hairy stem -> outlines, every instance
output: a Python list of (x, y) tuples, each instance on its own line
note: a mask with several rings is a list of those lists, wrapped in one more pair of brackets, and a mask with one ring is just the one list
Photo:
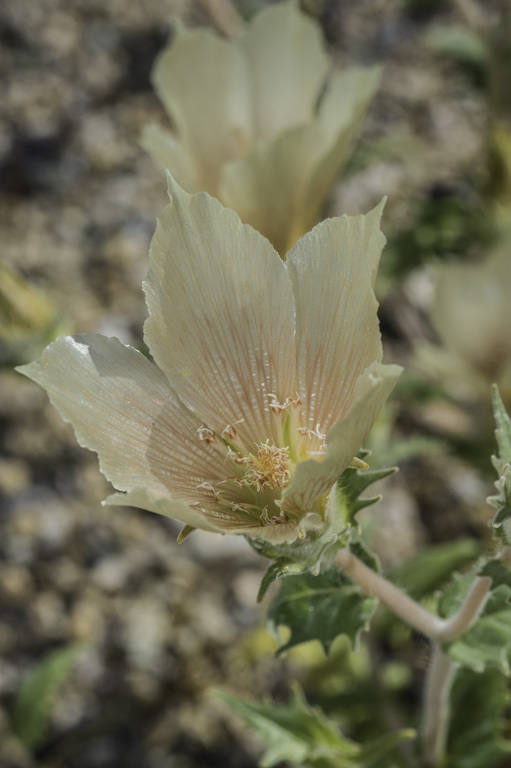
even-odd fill
[(434, 642), (432, 656), (426, 679), (424, 696), (422, 732), (422, 745), (424, 761), (427, 768), (434, 768), (439, 765), (444, 754), (449, 720), (449, 698), (455, 671), (456, 664), (444, 654), (439, 643)]
[[(368, 594), (377, 597), (383, 604), (416, 630), (429, 638), (433, 644), (432, 660), (426, 681), (423, 727), (423, 752), (427, 768), (433, 768), (440, 764), (444, 752), (449, 716), (449, 698), (456, 666), (442, 651), (441, 643), (453, 641), (466, 631), (480, 614), (488, 597), (492, 580), (488, 577), (478, 577), (473, 584), (464, 602), (456, 614), (448, 619), (442, 619), (424, 608), (400, 589), (368, 567), (347, 549), (338, 551), (336, 558), (337, 565), (341, 569)], [(502, 561), (511, 554), (508, 547), (501, 556)]]
[(343, 571), (368, 594), (376, 597), (387, 607), (417, 631), (432, 639), (436, 639), (445, 628), (446, 622), (423, 607), (407, 595), (403, 591), (368, 567), (347, 549), (339, 550), (335, 560), (339, 568)]
[(475, 580), (463, 604), (456, 614), (446, 621), (443, 629), (438, 637), (438, 639), (444, 642), (451, 642), (464, 633), (480, 614), (488, 597), (491, 585), (491, 578), (487, 577), (480, 577)]

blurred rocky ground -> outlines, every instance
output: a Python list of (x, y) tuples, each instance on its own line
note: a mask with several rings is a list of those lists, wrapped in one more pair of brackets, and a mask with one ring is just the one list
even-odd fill
[[(95, 456), (79, 448), (71, 431), (33, 383), (14, 373), (10, 365), (26, 356), (21, 346), (18, 360), (10, 349), (0, 373), (0, 765), (4, 768), (215, 768), (255, 767), (259, 748), (208, 691), (213, 685), (256, 696), (285, 697), (293, 663), (273, 656), (274, 645), (262, 628), (262, 613), (254, 602), (263, 566), (244, 541), (197, 534), (178, 547), (174, 523), (139, 510), (100, 507), (110, 488), (99, 473)], [(0, 7), (0, 260), (52, 299), (65, 332), (100, 332), (140, 346), (146, 310), (141, 290), (155, 218), (167, 199), (162, 175), (137, 145), (142, 125), (165, 119), (150, 86), (149, 71), (176, 17), (193, 24), (213, 24), (217, 3), (180, 0), (16, 0)], [(454, 13), (447, 3), (394, 0), (329, 0), (304, 4), (320, 20), (335, 57), (341, 62), (386, 63), (383, 82), (366, 125), (364, 139), (381, 149), (372, 157), (363, 159), (334, 195), (333, 212), (364, 212), (385, 193), (390, 198), (383, 227), (392, 233), (412, 221), (413, 203), (439, 189), (466, 187), (466, 177), (479, 157), (485, 105), (464, 74), (423, 42), (430, 27), (453, 24)], [(433, 457), (412, 462), (388, 488), (388, 500), (379, 510), (381, 557), (391, 564), (413, 554), (420, 545), (462, 534), (481, 536), (485, 488), (461, 463)], [(22, 681), (53, 650), (74, 644), (84, 646), (72, 672), (60, 689), (45, 736), (29, 755), (10, 734), (13, 703)], [(404, 362), (411, 349), (397, 318), (399, 307), (421, 328), (421, 310), (409, 305), (398, 291), (398, 300), (382, 310), (390, 354)], [(251, 14), (259, 3), (239, 2), (241, 13)]]

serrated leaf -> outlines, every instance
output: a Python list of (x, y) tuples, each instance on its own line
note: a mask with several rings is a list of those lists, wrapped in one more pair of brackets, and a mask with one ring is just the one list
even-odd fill
[[(499, 476), (495, 484), (497, 495), (488, 497), (487, 502), (497, 510), (492, 522), (494, 529), (500, 529), (503, 523), (511, 518), (511, 419), (507, 413), (499, 393), (498, 387), (493, 385), (492, 392), (494, 415), (496, 426), (495, 433), (499, 450), (498, 455), (491, 458)], [(505, 530), (500, 530), (497, 535), (509, 544)]]
[(497, 385), (492, 385), (492, 395), (494, 414), (496, 425), (495, 433), (499, 450), (499, 459), (507, 463), (511, 463), (511, 420), (503, 404)]
[(488, 576), (492, 579), (491, 591), (481, 613), (475, 623), (461, 636), (445, 647), (446, 652), (453, 660), (477, 672), (481, 672), (488, 666), (498, 666), (504, 674), (510, 672), (511, 649), (511, 572), (499, 559), (481, 563), (468, 574), (455, 574), (441, 596), (439, 602), (439, 612), (442, 617), (451, 617), (461, 608), (476, 578)]
[(475, 624), (458, 639), (449, 645), (446, 650), (451, 659), (477, 672), (481, 672), (489, 665), (497, 666), (503, 673), (509, 673), (510, 669), (511, 641), (511, 587), (501, 584), (492, 591), (479, 618)]
[(262, 579), (257, 598), (257, 603), (261, 602), (270, 586), (279, 578), (283, 578), (287, 576), (295, 575), (302, 573), (306, 570), (306, 565), (295, 562), (286, 558), (279, 558), (273, 561), (267, 569)]
[(383, 760), (400, 742), (415, 737), (415, 732), (410, 729), (387, 734), (362, 746), (343, 736), (334, 722), (328, 718), (320, 708), (309, 706), (299, 686), (294, 684), (290, 702), (286, 704), (276, 704), (272, 702), (251, 702), (223, 692), (218, 694), (244, 721), (254, 729), (267, 746), (260, 763), (261, 768), (270, 768), (283, 761), (306, 768), (383, 768)]
[(284, 625), (290, 629), (291, 635), (287, 643), (281, 646), (279, 653), (301, 643), (316, 639), (320, 641), (327, 655), (333, 642), (337, 636), (343, 634), (347, 635), (353, 646), (356, 646), (360, 632), (366, 628), (377, 604), (376, 598), (368, 597), (346, 576), (340, 570), (333, 568), (320, 573), (316, 576), (308, 573), (284, 579), (277, 595), (270, 606), (268, 620), (271, 628), (278, 634), (278, 627)]
[(293, 764), (315, 768), (351, 768), (357, 765), (356, 759), (361, 750), (360, 746), (342, 736), (335, 724), (318, 708), (308, 705), (299, 686), (294, 686), (291, 701), (287, 704), (277, 704), (270, 702), (250, 702), (221, 691), (219, 695), (246, 723), (253, 727), (267, 746), (260, 763), (262, 768), (270, 768), (283, 760)]
[(58, 690), (62, 683), (68, 678), (79, 655), (83, 650), (83, 646), (72, 645), (57, 650), (49, 654), (27, 677), (20, 689), (14, 702), (11, 721), (12, 731), (27, 749), (32, 750), (44, 739), (46, 729)]
[(511, 743), (503, 739), (504, 716), (509, 703), (508, 681), (497, 668), (488, 668), (482, 673), (477, 673), (469, 669), (461, 668), (456, 675), (451, 696), (451, 719), (447, 747), (446, 768), (492, 768), (503, 765), (502, 758), (511, 751)]
[(462, 606), (478, 574), (479, 567), (477, 566), (467, 573), (454, 573), (450, 581), (439, 596), (438, 611), (440, 616), (444, 618), (452, 617)]

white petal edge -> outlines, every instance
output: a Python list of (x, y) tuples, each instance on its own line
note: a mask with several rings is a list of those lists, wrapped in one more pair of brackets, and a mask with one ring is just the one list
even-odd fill
[(312, 459), (298, 464), (291, 482), (284, 492), (281, 507), (283, 511), (306, 513), (312, 511), (314, 505), (323, 495), (328, 493), (334, 484), (340, 477), (363, 444), (377, 416), (402, 372), (402, 367), (395, 365), (385, 365), (376, 362), (371, 365), (357, 381), (353, 405), (346, 416), (333, 427), (327, 435), (327, 452), (323, 462)]
[(187, 195), (168, 175), (170, 203), (160, 218), (150, 249), (150, 269), (144, 288), (150, 314), (144, 328), (146, 342), (156, 362), (165, 373), (180, 399), (200, 417), (208, 427), (219, 433), (237, 421), (236, 431), (246, 446), (253, 450), (254, 443), (280, 439), (269, 405), (272, 394), (282, 403), (295, 393), (294, 366), (294, 302), (291, 285), (285, 266), (268, 241), (250, 227), (242, 224), (238, 216), (205, 193)]
[(45, 349), (41, 358), (17, 369), (43, 387), (64, 420), (72, 424), (80, 445), (95, 451), (99, 457), (101, 470), (118, 490), (129, 491), (141, 487), (155, 498), (175, 498), (191, 503), (202, 500), (201, 493), (196, 488), (202, 481), (217, 482), (225, 477), (225, 466), (221, 457), (197, 437), (197, 430), (200, 423), (173, 394), (163, 373), (139, 352), (113, 338), (87, 334), (58, 339)]
[(296, 310), (296, 365), (299, 394), (302, 400), (307, 427), (313, 430), (318, 426), (324, 434), (345, 415), (353, 401), (356, 381), (372, 362), (382, 360), (382, 350), (377, 311), (378, 306), (373, 289), (377, 267), (385, 239), (379, 227), (384, 200), (375, 209), (364, 216), (344, 216), (324, 221), (298, 241), (288, 254), (287, 264), (294, 291)]
[(124, 493), (116, 493), (109, 495), (101, 504), (105, 506), (130, 506), (171, 518), (186, 525), (217, 533), (224, 533), (219, 529), (211, 524), (204, 515), (188, 505), (178, 500), (153, 496), (146, 488), (136, 487)]

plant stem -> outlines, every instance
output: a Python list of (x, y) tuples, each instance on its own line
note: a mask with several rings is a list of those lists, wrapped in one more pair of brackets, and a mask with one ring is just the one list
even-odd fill
[(336, 559), (336, 563), (344, 572), (368, 594), (376, 597), (392, 611), (412, 627), (429, 638), (434, 639), (439, 636), (446, 626), (446, 621), (424, 608), (400, 589), (368, 567), (347, 549), (339, 550)]
[(443, 629), (437, 638), (443, 642), (451, 642), (464, 633), (480, 614), (488, 597), (491, 585), (491, 577), (478, 577), (473, 584), (464, 602), (458, 612), (446, 621)]
[(342, 549), (337, 553), (336, 562), (339, 567), (343, 571), (368, 594), (376, 597), (385, 605), (413, 628), (433, 641), (451, 642), (465, 632), (479, 615), (489, 594), (491, 579), (487, 577), (478, 577), (472, 586), (463, 604), (457, 613), (449, 619), (443, 619), (429, 611), (407, 595), (402, 590), (368, 567), (347, 549)]
[(427, 768), (434, 768), (439, 765), (444, 754), (449, 720), (449, 697), (456, 667), (455, 663), (444, 654), (439, 643), (434, 642), (432, 656), (425, 683), (422, 732), (422, 744), (424, 761)]
[[(433, 642), (433, 656), (426, 680), (424, 704), (424, 715), (422, 735), (425, 764), (428, 768), (434, 768), (440, 764), (444, 752), (449, 718), (449, 697), (456, 666), (442, 651), (441, 643), (453, 641), (466, 631), (481, 613), (489, 593), (491, 585), (491, 577), (478, 577), (474, 582), (458, 612), (448, 619), (442, 619), (424, 608), (400, 589), (368, 567), (346, 548), (337, 553), (336, 562), (339, 567), (368, 594), (375, 596), (392, 611), (417, 631), (427, 636)], [(509, 554), (509, 548), (500, 554), (503, 561)]]

